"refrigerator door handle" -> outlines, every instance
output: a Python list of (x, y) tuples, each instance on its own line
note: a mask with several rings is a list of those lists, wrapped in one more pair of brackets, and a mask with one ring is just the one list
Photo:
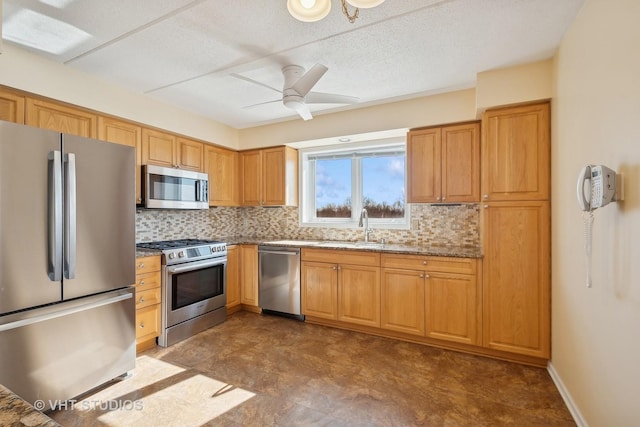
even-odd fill
[(128, 299), (133, 298), (133, 293), (129, 292), (125, 293), (122, 293), (116, 296), (105, 298), (85, 304), (75, 306), (65, 309), (28, 317), (3, 324), (0, 324), (0, 332), (6, 331), (53, 319), (92, 309), (111, 304)]
[(65, 279), (74, 279), (76, 272), (76, 183), (76, 169), (75, 154), (69, 153), (65, 155), (65, 184), (66, 188), (65, 195), (65, 209), (64, 227), (65, 231), (64, 248), (64, 275)]
[(62, 211), (62, 179), (61, 152), (56, 150), (49, 152), (48, 159), (48, 257), (48, 276), (51, 281), (58, 282), (62, 280), (62, 230), (63, 226)]

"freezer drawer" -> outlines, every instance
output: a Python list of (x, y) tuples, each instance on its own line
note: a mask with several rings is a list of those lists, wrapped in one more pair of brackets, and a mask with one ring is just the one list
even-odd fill
[(0, 319), (0, 382), (31, 404), (40, 399), (46, 402), (68, 400), (126, 373), (135, 367), (135, 306), (133, 286), (119, 290), (1, 317)]
[(258, 276), (259, 298), (258, 302), (263, 311), (268, 311), (293, 315), (301, 316), (300, 273), (300, 249), (268, 246), (259, 246), (259, 272)]

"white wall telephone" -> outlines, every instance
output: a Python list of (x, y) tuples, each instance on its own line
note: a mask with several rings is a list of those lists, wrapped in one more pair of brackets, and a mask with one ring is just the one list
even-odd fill
[[(614, 171), (603, 165), (587, 165), (582, 170), (578, 176), (577, 185), (577, 196), (579, 207), (583, 212), (586, 262), (587, 274), (587, 287), (591, 287), (592, 283), (591, 276), (591, 255), (593, 212), (596, 209), (604, 206), (622, 197), (621, 187), (617, 192), (617, 177)], [(620, 188), (622, 185), (622, 181), (620, 181)]]

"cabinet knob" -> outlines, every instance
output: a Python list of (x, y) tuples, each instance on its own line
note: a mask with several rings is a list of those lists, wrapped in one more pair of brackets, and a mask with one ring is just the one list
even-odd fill
[(446, 199), (446, 197), (442, 197), (442, 200), (445, 201)]
[(144, 298), (145, 297), (140, 297), (139, 299), (139, 303), (143, 303), (145, 301)]
[(141, 203), (142, 202), (142, 198), (140, 197), (136, 199), (138, 200), (137, 201)]
[(425, 260), (421, 263), (424, 265), (427, 265), (427, 260)]
[(429, 274), (425, 274), (425, 276), (423, 276), (427, 279), (431, 277), (430, 276)]
[(337, 270), (337, 266), (333, 266), (333, 270)]
[(341, 270), (341, 268), (338, 264), (337, 269), (340, 270)]
[(142, 321), (139, 325), (139, 326), (142, 330), (145, 326), (143, 322)]
[(485, 200), (489, 198), (489, 195), (488, 194), (484, 194), (483, 196), (483, 200), (484, 198)]
[(439, 197), (437, 197), (436, 200), (439, 201), (442, 199)]
[(486, 204), (482, 206), (485, 208), (486, 209), (490, 206)]
[(145, 283), (144, 279), (143, 281), (142, 279), (139, 283), (139, 285), (144, 285)]
[(138, 266), (139, 269), (140, 267), (140, 269), (144, 268), (144, 263), (140, 263)]
[(419, 276), (420, 278), (424, 278), (426, 276), (424, 274), (420, 274)]

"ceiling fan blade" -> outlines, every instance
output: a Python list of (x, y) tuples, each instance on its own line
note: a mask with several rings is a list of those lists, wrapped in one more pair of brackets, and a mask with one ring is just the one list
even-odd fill
[(278, 99), (276, 100), (268, 101), (255, 104), (253, 104), (246, 106), (244, 106), (241, 108), (245, 109), (262, 105), (274, 103), (278, 102), (278, 103), (282, 102), (282, 99)]
[(306, 104), (302, 103), (296, 103), (298, 102), (290, 104), (288, 106), (297, 112), (303, 120), (307, 121), (313, 118), (310, 111), (308, 106)]
[(306, 103), (311, 103), (320, 104), (324, 103), (331, 104), (353, 104), (358, 102), (359, 98), (355, 97), (335, 94), (316, 92), (309, 92), (305, 97)]
[(270, 89), (279, 93), (282, 93), (282, 91), (268, 85), (238, 74), (234, 73), (231, 73), (230, 76), (261, 86)]
[(324, 75), (328, 69), (327, 67), (321, 64), (316, 64), (302, 76), (298, 80), (292, 87), (300, 96), (304, 96), (308, 94), (313, 87), (320, 79)]

